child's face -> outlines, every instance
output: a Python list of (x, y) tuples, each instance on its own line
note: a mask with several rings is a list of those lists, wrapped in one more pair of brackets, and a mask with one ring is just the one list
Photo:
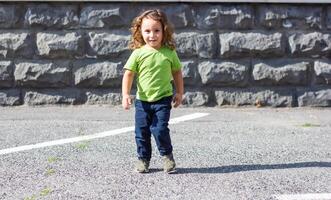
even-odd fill
[(162, 45), (163, 31), (162, 24), (158, 21), (152, 20), (154, 19), (145, 18), (142, 20), (141, 29), (143, 39), (147, 46), (157, 49), (159, 49)]

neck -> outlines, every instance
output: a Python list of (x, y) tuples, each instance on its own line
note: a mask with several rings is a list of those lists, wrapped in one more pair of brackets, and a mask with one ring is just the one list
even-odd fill
[(162, 46), (161, 44), (159, 47), (152, 47), (148, 45), (144, 45), (146, 48), (151, 49), (159, 50)]

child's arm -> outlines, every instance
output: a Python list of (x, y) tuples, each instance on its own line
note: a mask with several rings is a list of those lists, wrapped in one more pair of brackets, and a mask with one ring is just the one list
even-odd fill
[(129, 70), (125, 70), (122, 81), (122, 105), (124, 109), (128, 110), (130, 107), (131, 103), (131, 99), (130, 94), (133, 81), (134, 77), (134, 72), (133, 72)]
[(176, 70), (178, 71), (173, 71), (172, 74), (174, 80), (174, 84), (176, 89), (176, 93), (173, 100), (174, 104), (173, 105), (175, 108), (179, 106), (180, 105), (182, 101), (182, 97), (184, 92), (184, 85), (183, 81), (182, 72), (181, 70)]

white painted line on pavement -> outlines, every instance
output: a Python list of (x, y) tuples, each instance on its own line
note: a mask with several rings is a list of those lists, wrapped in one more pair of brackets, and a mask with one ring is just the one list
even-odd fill
[(185, 121), (193, 120), (194, 119), (204, 117), (210, 114), (208, 113), (193, 113), (195, 114), (185, 115), (184, 116), (171, 119), (170, 118), (169, 124), (175, 124)]
[[(21, 146), (10, 148), (0, 150), (0, 155), (8, 154), (16, 152), (24, 151), (34, 149), (52, 146), (83, 141), (89, 140), (106, 137), (120, 134), (129, 132), (134, 131), (134, 127), (132, 125), (131, 127), (127, 127), (103, 132), (90, 135), (81, 136), (77, 137), (56, 140), (45, 142), (28, 145)], [(194, 113), (192, 114), (186, 115), (179, 117), (171, 119), (170, 118), (169, 124), (174, 124), (199, 118), (209, 115), (209, 113)]]
[(331, 200), (331, 193), (309, 193), (305, 194), (294, 194), (278, 195), (274, 195), (274, 197), (278, 200)]

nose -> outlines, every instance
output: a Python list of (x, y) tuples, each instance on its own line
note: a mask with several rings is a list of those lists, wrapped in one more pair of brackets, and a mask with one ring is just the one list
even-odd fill
[(151, 33), (151, 37), (154, 37), (155, 36), (155, 32), (152, 31)]

